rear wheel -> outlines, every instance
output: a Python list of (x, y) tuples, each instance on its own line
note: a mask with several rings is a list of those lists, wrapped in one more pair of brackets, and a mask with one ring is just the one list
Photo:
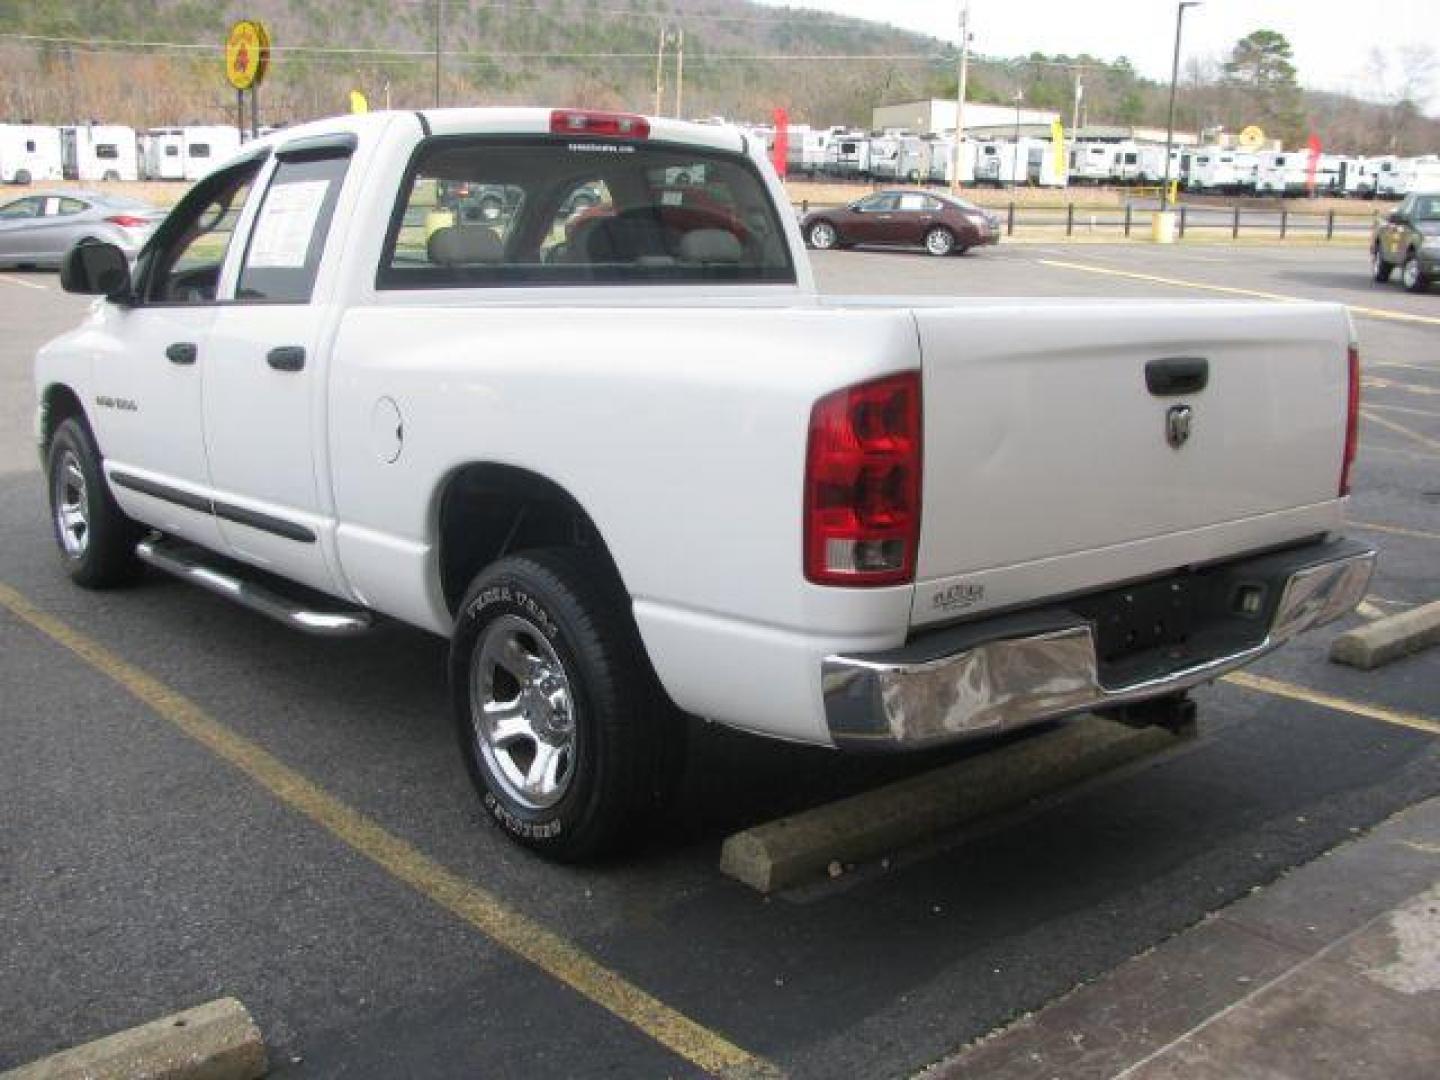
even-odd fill
[(683, 761), (683, 727), (650, 668), (628, 610), (628, 599), (603, 558), (577, 549), (544, 549), (504, 558), (477, 575), (463, 601), (452, 640), (450, 666), (452, 705), (460, 743), (470, 775), (492, 820), (514, 841), (558, 861), (584, 861), (610, 854), (639, 837), (640, 827), (675, 787)]
[(65, 420), (54, 433), (49, 449), (47, 469), (53, 531), (65, 569), (74, 582), (86, 588), (101, 589), (133, 581), (143, 569), (134, 551), (143, 529), (124, 515), (114, 500), (104, 478), (100, 457), (88, 429), (76, 418)]
[(948, 256), (953, 252), (955, 245), (955, 237), (948, 229), (938, 226), (930, 229), (924, 237), (924, 244), (927, 251), (933, 256)]
[(1392, 265), (1384, 259), (1380, 248), (1377, 245), (1372, 254), (1372, 277), (1375, 282), (1382, 283), (1389, 282), (1393, 269)]
[(1422, 270), (1418, 255), (1412, 251), (1407, 256), (1401, 270), (1401, 280), (1404, 287), (1411, 292), (1424, 292), (1428, 288), (1429, 280)]
[(836, 246), (838, 238), (836, 229), (829, 222), (821, 221), (812, 224), (808, 229), (807, 238), (811, 246), (818, 250), (827, 250)]

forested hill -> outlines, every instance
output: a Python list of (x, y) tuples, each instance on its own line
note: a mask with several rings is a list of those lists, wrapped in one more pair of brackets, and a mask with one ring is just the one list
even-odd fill
[[(376, 108), (432, 105), (437, 9), (443, 53), (441, 97), (445, 104), (568, 103), (651, 112), (655, 108), (656, 50), (661, 32), (684, 32), (683, 115), (766, 120), (779, 105), (798, 123), (867, 125), (875, 104), (955, 92), (954, 44), (859, 19), (735, 0), (171, 0), (0, 0), (0, 119), (61, 123), (89, 119), (148, 126), (162, 123), (220, 121), (234, 115), (234, 95), (222, 78), (222, 42), (231, 21), (259, 17), (270, 27), (276, 50), (261, 97), (263, 123), (286, 123), (345, 110), (350, 89), (362, 90)], [(1140, 77), (1123, 57), (978, 58), (971, 75), (971, 100), (1010, 101), (1019, 89), (1028, 104), (1055, 108), (1068, 118), (1077, 68), (1082, 73), (1088, 119), (1098, 123), (1164, 123), (1165, 87)], [(1440, 125), (1409, 108), (1368, 104), (1333, 95), (1306, 95), (1285, 120), (1291, 134), (1323, 122), (1355, 151), (1420, 151), (1440, 145)], [(1181, 94), (1181, 126), (1244, 124), (1255, 110), (1242, 89), (1195, 65)], [(664, 111), (675, 111), (676, 49), (673, 39), (666, 49)]]

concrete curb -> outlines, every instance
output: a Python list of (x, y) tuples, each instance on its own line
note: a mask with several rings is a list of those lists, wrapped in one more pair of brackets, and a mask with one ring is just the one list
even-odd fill
[(1370, 670), (1440, 643), (1440, 600), (1411, 610), (1383, 618), (1346, 632), (1335, 639), (1330, 650), (1330, 660), (1365, 670)]
[(234, 998), (222, 998), (50, 1056), (1, 1074), (0, 1080), (131, 1080), (140, 1076), (148, 1080), (259, 1080), (267, 1071), (266, 1053), (261, 1033), (243, 1004)]
[(973, 820), (1007, 810), (1036, 797), (1178, 744), (1186, 737), (1155, 726), (1137, 729), (1096, 716), (1085, 716), (1056, 730), (931, 772), (748, 829), (727, 838), (722, 846), (720, 871), (766, 894), (822, 877), (832, 862), (863, 862), (907, 847)]

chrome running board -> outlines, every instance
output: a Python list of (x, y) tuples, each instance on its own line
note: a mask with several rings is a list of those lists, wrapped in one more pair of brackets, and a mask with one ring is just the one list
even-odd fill
[(372, 615), (364, 609), (343, 606), (340, 601), (330, 601), (336, 605), (331, 610), (282, 595), (279, 591), (241, 576), (240, 569), (227, 569), (237, 565), (211, 555), (228, 566), (224, 569), (204, 560), (209, 553), (200, 548), (161, 537), (150, 537), (137, 544), (136, 555), (147, 564), (198, 586), (302, 632), (323, 636), (344, 637), (362, 634), (372, 627)]

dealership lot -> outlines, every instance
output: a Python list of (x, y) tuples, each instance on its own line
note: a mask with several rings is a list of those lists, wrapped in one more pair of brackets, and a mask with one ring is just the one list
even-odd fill
[[(1200, 737), (1160, 757), (879, 866), (767, 901), (717, 872), (718, 846), (727, 833), (960, 756), (984, 754), (984, 745), (922, 759), (841, 758), (696, 726), (681, 800), (637, 856), (597, 870), (562, 869), (534, 861), (488, 827), (465, 777), (444, 710), (444, 642), (392, 624), (351, 643), (303, 639), (181, 584), (155, 578), (124, 593), (84, 594), (68, 585), (53, 555), (30, 435), (29, 354), (85, 311), (49, 274), (0, 274), (0, 716), (0, 1068), (227, 993), (248, 1003), (268, 1038), (277, 1075), (678, 1075), (709, 1069), (810, 1076), (907, 1074), (1175, 933), (1440, 788), (1440, 652), (1366, 674), (1327, 663), (1328, 628), (1260, 665), (1268, 692), (1228, 682), (1202, 691)], [(1387, 614), (1440, 596), (1440, 287), (1424, 296), (1370, 283), (1362, 248), (1014, 245), (945, 261), (917, 253), (827, 252), (814, 260), (826, 293), (1197, 297), (1258, 294), (1354, 304), (1365, 362), (1365, 422), (1351, 518), (1383, 557), (1365, 612)]]

